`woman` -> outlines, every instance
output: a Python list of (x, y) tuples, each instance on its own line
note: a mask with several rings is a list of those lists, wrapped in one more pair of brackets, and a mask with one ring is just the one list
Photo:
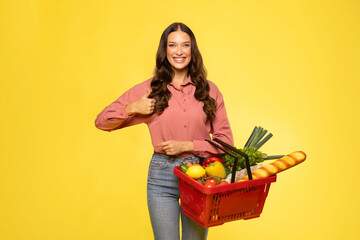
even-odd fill
[(204, 228), (182, 213), (179, 204), (178, 178), (173, 174), (173, 168), (187, 161), (194, 163), (199, 162), (200, 158), (222, 154), (204, 139), (211, 139), (210, 134), (233, 146), (233, 137), (224, 104), (222, 95), (215, 84), (206, 79), (206, 74), (201, 55), (197, 46), (195, 37), (192, 31), (183, 23), (174, 23), (165, 29), (161, 37), (156, 57), (156, 67), (152, 78), (133, 87), (104, 109), (97, 117), (95, 123), (97, 128), (107, 131), (118, 129), (141, 123), (146, 123), (149, 129), (154, 149), (154, 153), (150, 162), (147, 187), (148, 207), (155, 239), (164, 239), (168, 240), (179, 239), (179, 217), (181, 211), (182, 232), (182, 239), (206, 239), (208, 230)]

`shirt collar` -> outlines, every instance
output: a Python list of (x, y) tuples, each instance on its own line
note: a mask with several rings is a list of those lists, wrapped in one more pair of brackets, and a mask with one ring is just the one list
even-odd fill
[(194, 85), (194, 84), (191, 80), (191, 76), (189, 75), (186, 82), (184, 82), (186, 83), (181, 86), (184, 86), (190, 84)]
[[(183, 87), (189, 84), (195, 85), (194, 84), (191, 80), (191, 78), (189, 74), (185, 83), (179, 86)], [(171, 83), (173, 82), (169, 83), (169, 85), (174, 86), (172, 87), (177, 88)]]

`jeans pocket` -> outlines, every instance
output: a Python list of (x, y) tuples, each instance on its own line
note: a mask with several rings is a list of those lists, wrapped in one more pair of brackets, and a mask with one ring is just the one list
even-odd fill
[(149, 168), (152, 169), (156, 170), (165, 169), (168, 165), (169, 164), (167, 159), (160, 159), (154, 158), (152, 159), (151, 159), (150, 163)]

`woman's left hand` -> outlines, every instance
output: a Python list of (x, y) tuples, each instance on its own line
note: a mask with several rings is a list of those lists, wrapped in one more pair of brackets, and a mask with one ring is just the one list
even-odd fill
[(175, 155), (179, 154), (183, 152), (192, 152), (194, 148), (193, 142), (191, 141), (176, 141), (172, 140), (170, 141), (166, 141), (158, 144), (157, 147), (162, 147), (162, 148), (168, 156), (169, 155)]

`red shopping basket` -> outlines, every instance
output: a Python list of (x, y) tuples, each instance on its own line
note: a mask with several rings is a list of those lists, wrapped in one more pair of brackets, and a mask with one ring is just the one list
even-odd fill
[[(259, 217), (262, 212), (264, 205), (271, 183), (276, 181), (276, 175), (265, 178), (257, 179), (234, 183), (234, 178), (231, 179), (233, 183), (226, 185), (216, 186), (209, 188), (191, 178), (180, 170), (178, 166), (174, 168), (174, 173), (179, 179), (179, 185), (181, 204), (183, 212), (192, 219), (204, 227), (209, 227), (221, 225), (227, 222), (243, 219), (245, 220)], [(216, 141), (230, 149), (235, 150), (234, 148), (218, 140)], [(249, 179), (252, 179), (250, 169), (248, 168)], [(217, 145), (217, 147), (228, 153), (227, 151)], [(248, 164), (247, 154), (244, 154), (247, 163)], [(235, 159), (235, 167), (236, 165), (237, 159)], [(235, 169), (232, 174), (235, 175)]]
[(179, 177), (179, 186), (182, 210), (185, 214), (204, 227), (210, 227), (220, 225), (227, 222), (243, 219), (247, 220), (248, 219), (259, 217), (262, 211), (271, 183), (276, 181), (276, 175), (265, 178), (233, 183), (227, 185), (215, 186), (211, 188), (206, 187), (202, 184), (191, 178), (182, 172), (177, 165), (174, 170), (174, 174)]

